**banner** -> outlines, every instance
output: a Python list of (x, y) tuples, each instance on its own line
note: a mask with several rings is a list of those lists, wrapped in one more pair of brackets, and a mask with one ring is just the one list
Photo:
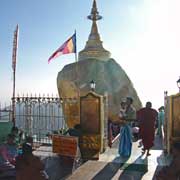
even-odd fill
[(15, 72), (16, 66), (16, 61), (17, 55), (18, 41), (18, 33), (19, 29), (17, 24), (15, 31), (14, 30), (14, 35), (13, 46), (12, 61), (12, 68)]

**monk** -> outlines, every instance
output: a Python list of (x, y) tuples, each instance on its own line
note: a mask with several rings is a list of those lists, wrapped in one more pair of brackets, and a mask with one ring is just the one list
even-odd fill
[(149, 152), (150, 148), (154, 145), (154, 143), (155, 125), (156, 119), (157, 121), (158, 113), (155, 109), (150, 108), (152, 107), (152, 103), (151, 102), (147, 102), (145, 107), (141, 109), (137, 112), (137, 118), (139, 122), (140, 128), (139, 132), (140, 134), (140, 138), (142, 139), (143, 149), (142, 148), (143, 152), (141, 153), (145, 153), (147, 149), (147, 156), (151, 155), (150, 154)]

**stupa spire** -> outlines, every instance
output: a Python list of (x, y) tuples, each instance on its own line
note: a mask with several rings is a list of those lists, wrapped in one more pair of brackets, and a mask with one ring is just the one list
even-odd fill
[(93, 6), (91, 10), (91, 13), (87, 18), (91, 20), (96, 21), (102, 19), (102, 16), (100, 16), (98, 10), (97, 9), (97, 5), (96, 0), (93, 0)]
[(92, 20), (92, 25), (90, 34), (87, 42), (85, 48), (81, 51), (79, 53), (79, 60), (83, 60), (91, 58), (94, 58), (99, 60), (103, 60), (105, 61), (109, 59), (110, 57), (110, 52), (104, 49), (102, 43), (101, 39), (100, 41), (100, 36), (98, 32), (98, 29), (96, 21), (102, 19), (102, 16), (100, 16), (98, 11), (97, 6), (96, 0), (93, 0), (93, 4), (90, 15), (86, 17), (90, 20)]

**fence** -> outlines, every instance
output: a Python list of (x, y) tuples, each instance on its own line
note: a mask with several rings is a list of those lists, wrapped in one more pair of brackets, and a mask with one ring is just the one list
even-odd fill
[[(15, 97), (16, 106), (15, 111), (16, 122), (16, 126), (23, 131), (28, 135), (33, 136), (34, 140), (34, 142), (46, 143), (51, 144), (51, 138), (49, 138), (51, 134), (58, 133), (59, 130), (67, 128), (66, 127), (66, 119), (63, 113), (62, 108), (63, 104), (68, 103), (73, 104), (77, 103), (77, 99), (73, 98), (67, 98), (63, 99), (56, 97), (50, 96), (52, 97), (46, 96), (28, 96), (28, 94), (25, 98), (25, 96), (21, 96)], [(114, 127), (113, 123), (109, 122), (107, 123), (109, 124), (104, 126), (109, 129), (108, 130), (108, 143), (111, 148), (112, 145), (119, 135), (119, 128), (115, 125)], [(10, 104), (9, 106), (5, 106), (5, 107), (0, 106), (0, 122), (3, 122), (12, 121), (12, 105)], [(76, 115), (70, 114), (73, 115), (72, 119), (77, 119)]]
[[(23, 97), (15, 97), (16, 106), (15, 111), (16, 126), (23, 131), (24, 131), (24, 133), (28, 135), (33, 136), (35, 142), (48, 143), (52, 143), (50, 138), (49, 138), (52, 133), (58, 133), (59, 130), (66, 128), (65, 118), (63, 114), (62, 107), (63, 104), (68, 102), (69, 103), (76, 103), (75, 99), (68, 98), (64, 99), (59, 98), (56, 96), (57, 97), (50, 96), (52, 97), (46, 96), (29, 96), (27, 95), (26, 97), (22, 96)], [(4, 116), (5, 116), (5, 110), (9, 112), (9, 116), (6, 115), (6, 121), (11, 121), (12, 119), (12, 106), (10, 105), (3, 108), (1, 109), (0, 114), (0, 122), (2, 121)]]

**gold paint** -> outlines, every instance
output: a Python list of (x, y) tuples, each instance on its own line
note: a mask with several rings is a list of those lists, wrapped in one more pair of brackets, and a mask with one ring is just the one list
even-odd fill
[(169, 96), (168, 100), (167, 101), (165, 112), (167, 114), (165, 119), (167, 124), (166, 129), (167, 127), (166, 131), (167, 135), (166, 136), (167, 140), (166, 142), (165, 140), (167, 148), (169, 154), (170, 153), (172, 148), (172, 144), (175, 142), (180, 141), (180, 93), (177, 93), (179, 94)]
[(100, 37), (98, 30), (97, 24), (96, 21), (101, 19), (102, 18), (97, 10), (96, 0), (95, 2), (94, 0), (91, 13), (88, 17), (88, 19), (92, 20), (92, 25), (90, 34), (87, 42), (85, 48), (81, 51), (79, 53), (79, 61), (91, 58), (96, 58), (94, 59), (106, 61), (109, 60), (110, 56), (110, 52), (104, 49)]

